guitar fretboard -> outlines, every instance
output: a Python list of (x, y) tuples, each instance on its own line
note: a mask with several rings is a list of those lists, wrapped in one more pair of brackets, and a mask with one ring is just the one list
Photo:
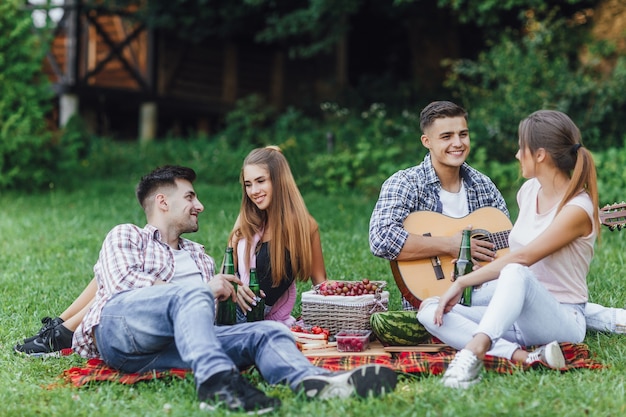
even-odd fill
[(483, 230), (484, 234), (480, 234), (476, 236), (471, 237), (483, 240), (487, 240), (495, 244), (495, 251), (510, 247), (509, 246), (508, 238), (509, 236), (510, 230), (505, 230), (503, 231), (491, 233), (484, 231)]
[(508, 239), (510, 231), (511, 230), (505, 230), (507, 231), (496, 232), (491, 235), (492, 241), (496, 246), (496, 250), (504, 249), (509, 247), (509, 243)]

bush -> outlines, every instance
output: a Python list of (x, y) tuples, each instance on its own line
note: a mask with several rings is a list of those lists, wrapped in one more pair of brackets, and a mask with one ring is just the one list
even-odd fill
[(597, 168), (599, 187), (599, 197), (601, 205), (603, 205), (626, 201), (626, 172), (624, 168), (626, 165), (626, 148), (623, 147), (619, 148), (610, 148), (605, 151), (599, 152), (594, 152), (594, 158)]
[(383, 181), (394, 172), (401, 168), (413, 165), (424, 157), (425, 150), (419, 142), (419, 127), (414, 114), (408, 111), (390, 115), (383, 103), (374, 103), (363, 111), (350, 111), (334, 103), (323, 103), (321, 107), (325, 115), (322, 125), (324, 129), (319, 135), (332, 138), (332, 145), (320, 152), (309, 154), (306, 173), (303, 177), (302, 185), (329, 193), (340, 193), (353, 189), (358, 189), (367, 195), (377, 194)]
[(226, 126), (219, 136), (224, 138), (234, 147), (246, 144), (255, 147), (259, 146), (268, 140), (264, 135), (269, 131), (266, 129), (272, 125), (276, 116), (276, 112), (265, 100), (262, 96), (254, 94), (237, 101), (233, 110), (228, 113), (225, 118)]
[(20, 8), (23, 2), (19, 0), (8, 0), (0, 3), (0, 188), (17, 186), (30, 187), (40, 186), (48, 181), (50, 169), (54, 164), (51, 139), (51, 135), (46, 132), (45, 119), (53, 93), (46, 80), (41, 75), (42, 64), (46, 49), (45, 40), (33, 34), (33, 24), (28, 12)]
[[(420, 163), (426, 151), (419, 142), (417, 130), (413, 128), (414, 116), (407, 112), (400, 115), (391, 115), (378, 111), (374, 117), (369, 110), (382, 107), (378, 104), (358, 116), (348, 113), (326, 123), (317, 123), (292, 109), (279, 117), (277, 124), (258, 131), (259, 137), (274, 139), (258, 145), (277, 144), (283, 149), (302, 192), (339, 196), (357, 191), (364, 199), (374, 201), (384, 180), (398, 170)], [(70, 134), (77, 142), (67, 159), (79, 158), (79, 163), (71, 169), (74, 180), (57, 181), (67, 187), (87, 177), (108, 178), (112, 181), (126, 181), (133, 185), (139, 177), (157, 166), (167, 164), (180, 164), (195, 168), (201, 181), (216, 185), (232, 185), (237, 183), (243, 159), (255, 145), (244, 143), (238, 146), (222, 135), (210, 138), (158, 140), (143, 147), (140, 143), (122, 143), (103, 138), (92, 138), (87, 149), (79, 139), (85, 138), (78, 128), (79, 124), (69, 123), (77, 129)], [(488, 157), (488, 149), (474, 144), (468, 163), (491, 178), (509, 203), (513, 219), (516, 215), (515, 195), (523, 180), (520, 174), (519, 163), (511, 156), (506, 163)], [(598, 169), (600, 200), (603, 205), (624, 200), (623, 191), (626, 187), (626, 174), (623, 169), (626, 164), (626, 147), (614, 147), (593, 153)], [(337, 137), (333, 150), (328, 151), (324, 137), (330, 127)]]
[[(626, 120), (615, 115), (625, 110), (626, 99), (622, 92), (626, 77), (626, 61), (625, 57), (615, 58), (615, 64), (610, 72), (604, 73), (597, 69), (597, 64), (612, 56), (613, 50), (606, 43), (594, 42), (587, 39), (587, 27), (574, 25), (570, 21), (548, 17), (544, 22), (528, 19), (524, 36), (512, 31), (505, 32), (497, 43), (481, 54), (476, 61), (463, 60), (450, 63), (451, 74), (446, 84), (471, 114), (472, 139), (476, 146), (487, 148), (487, 157), (507, 162), (517, 149), (517, 128), (520, 121), (535, 110), (550, 108), (565, 112), (576, 122), (583, 134), (583, 141), (590, 149), (604, 149), (608, 146), (620, 146), (622, 138), (612, 135), (613, 132), (623, 132), (626, 128)], [(588, 49), (588, 56), (584, 63), (579, 58), (579, 52)]]
[(85, 158), (81, 159), (80, 169), (74, 173), (78, 178), (91, 177), (136, 182), (141, 176), (159, 166), (170, 164), (189, 166), (195, 170), (199, 178), (214, 185), (232, 184), (238, 182), (241, 165), (244, 157), (251, 150), (247, 145), (234, 149), (222, 138), (214, 138), (210, 140), (205, 138), (177, 139), (173, 138), (156, 141), (143, 146), (137, 142), (117, 142), (107, 138), (98, 138), (91, 143), (91, 151)]
[[(239, 166), (244, 155), (254, 147), (275, 144), (280, 146), (289, 162), (300, 189), (338, 195), (355, 189), (366, 196), (373, 197), (377, 195), (384, 180), (397, 171), (420, 163), (427, 151), (420, 143), (419, 117), (415, 113), (405, 110), (395, 114), (388, 111), (383, 103), (374, 103), (362, 111), (350, 110), (335, 103), (321, 103), (322, 118), (314, 119), (295, 109), (288, 109), (276, 118), (273, 124), (258, 114), (259, 106), (247, 106), (253, 101), (247, 100), (245, 106), (238, 106), (234, 116), (235, 123), (216, 136), (233, 150), (238, 143), (242, 158), (235, 163)], [(469, 162), (478, 169), (493, 173), (493, 181), (503, 190), (515, 190), (519, 182), (519, 170), (516, 164), (500, 163), (488, 158), (488, 151), (475, 145)], [(257, 123), (262, 119), (264, 128)], [(512, 154), (506, 159), (511, 162)]]

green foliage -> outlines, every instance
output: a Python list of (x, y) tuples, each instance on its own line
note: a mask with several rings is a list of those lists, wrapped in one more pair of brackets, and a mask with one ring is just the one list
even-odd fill
[[(383, 181), (400, 167), (414, 164), (419, 155), (424, 154), (423, 149), (417, 149), (417, 133), (415, 129), (415, 116), (407, 111), (397, 116), (390, 116), (382, 103), (375, 103), (359, 114), (354, 114), (334, 103), (325, 103), (321, 105), (326, 115), (326, 126), (335, 141), (330, 150), (310, 156), (308, 167), (308, 175), (303, 178), (303, 183), (316, 189), (331, 193), (342, 193), (356, 188), (367, 195), (376, 195)], [(407, 154), (406, 146), (410, 146), (411, 152)]]
[(261, 43), (282, 44), (287, 43), (291, 56), (308, 57), (330, 51), (341, 35), (346, 31), (347, 27), (341, 24), (343, 17), (356, 11), (362, 4), (363, 0), (345, 0), (340, 2), (331, 0), (316, 0), (304, 2), (278, 2), (271, 0), (153, 0), (146, 3), (140, 0), (112, 0), (98, 1), (90, 0), (95, 7), (105, 3), (108, 7), (116, 9), (131, 6), (137, 10), (135, 17), (147, 23), (150, 27), (173, 31), (183, 39), (200, 42), (210, 37), (225, 39), (244, 39)]
[(194, 169), (199, 176), (212, 184), (232, 184), (238, 181), (242, 162), (245, 156), (252, 148), (246, 145), (234, 148), (223, 138), (215, 138), (210, 140), (206, 138), (172, 139), (157, 141), (143, 146), (138, 143), (119, 143), (107, 138), (98, 138), (90, 144), (90, 152), (80, 160), (80, 167), (74, 173), (75, 180), (72, 184), (76, 187), (87, 177), (91, 177), (115, 179), (123, 181), (134, 181), (142, 175), (159, 166), (170, 164), (176, 164), (188, 166)]
[(597, 167), (600, 201), (601, 205), (610, 204), (618, 202), (626, 201), (626, 147), (623, 146), (619, 148), (610, 148), (602, 152), (594, 152), (594, 159)]
[[(376, 196), (383, 181), (396, 171), (420, 163), (427, 151), (419, 141), (418, 115), (407, 110), (398, 113), (388, 111), (382, 103), (374, 103), (362, 112), (347, 109), (335, 103), (321, 103), (322, 120), (314, 119), (294, 109), (289, 109), (275, 118), (274, 122), (263, 113), (264, 106), (255, 97), (239, 107), (229, 119), (237, 121), (217, 136), (224, 149), (236, 149), (231, 156), (241, 158), (254, 147), (276, 144), (280, 146), (288, 160), (301, 189), (305, 191), (317, 191), (329, 195), (341, 195), (354, 189), (367, 196)], [(516, 192), (523, 180), (520, 174), (518, 162), (513, 158), (518, 147), (516, 138), (505, 144), (484, 141), (485, 133), (492, 126), (480, 120), (481, 110), (486, 104), (479, 102), (476, 106), (479, 112), (470, 112), (470, 125), (472, 133), (472, 150), (467, 162), (475, 168), (489, 175), (508, 201), (514, 202)], [(626, 183), (626, 175), (621, 167), (626, 166), (626, 150), (621, 147), (626, 136), (612, 138), (613, 147), (595, 152), (597, 159), (601, 201), (608, 202), (624, 199), (620, 194)], [(187, 146), (199, 148), (192, 152), (209, 155), (215, 153), (215, 141), (190, 143), (170, 155), (187, 155), (189, 151)], [(517, 124), (525, 114), (517, 119), (510, 117), (506, 111), (500, 109), (497, 114), (507, 118), (513, 127), (510, 135), (516, 135)], [(494, 149), (509, 146), (506, 151), (499, 149), (499, 158), (493, 158)], [(241, 160), (231, 160), (229, 164), (239, 165)], [(510, 208), (515, 215), (516, 208), (514, 203)], [(215, 163), (224, 160), (220, 156)]]
[(268, 139), (259, 136), (267, 132), (267, 128), (274, 122), (276, 116), (276, 112), (266, 101), (262, 96), (254, 94), (237, 101), (234, 109), (227, 114), (225, 119), (226, 125), (219, 135), (225, 138), (231, 142), (234, 147), (237, 144), (248, 144), (253, 146), (257, 146)]
[(35, 30), (29, 10), (22, 8), (22, 1), (10, 0), (0, 4), (0, 188), (10, 188), (35, 189), (74, 181), (81, 170), (81, 160), (89, 153), (92, 139), (79, 117), (73, 117), (63, 130), (53, 130), (46, 122), (53, 98), (53, 91), (42, 70), (49, 33), (44, 29)]
[[(362, 111), (350, 110), (335, 103), (322, 103), (320, 107), (322, 112), (322, 119), (314, 119), (292, 108), (272, 119), (264, 103), (257, 97), (251, 97), (238, 104), (236, 109), (226, 118), (230, 123), (217, 137), (233, 149), (245, 149), (272, 144), (280, 146), (288, 160), (299, 185), (303, 190), (312, 190), (338, 195), (356, 189), (365, 195), (372, 196), (377, 194), (383, 181), (396, 171), (420, 163), (427, 151), (420, 143), (419, 116), (408, 110), (397, 112), (388, 111), (383, 103), (374, 103)], [(503, 164), (488, 158), (486, 149), (475, 146), (469, 162), (478, 169), (494, 173), (494, 181), (503, 190), (514, 189), (519, 182), (517, 165)]]
[(454, 92), (459, 101), (470, 111), (473, 144), (488, 149), (488, 157), (503, 161), (509, 160), (517, 149), (517, 128), (519, 121), (536, 110), (548, 108), (560, 110), (570, 115), (582, 131), (584, 143), (593, 150), (621, 144), (622, 138), (611, 133), (626, 130), (626, 123), (623, 118), (615, 117), (616, 112), (623, 111), (626, 99), (622, 93), (623, 86), (626, 79), (626, 57), (614, 58), (615, 65), (609, 73), (603, 73), (597, 69), (597, 64), (608, 57), (597, 54), (612, 51), (606, 47), (591, 48), (586, 62), (580, 62), (579, 53), (585, 44), (593, 46), (593, 42), (587, 39), (587, 29), (580, 26), (571, 26), (565, 19), (549, 18), (541, 22), (530, 19), (527, 23), (527, 32), (523, 37), (513, 31), (503, 33), (501, 39), (480, 55), (476, 61), (462, 60), (450, 63), (451, 73), (446, 85)]
[(273, 0), (248, 0), (249, 3), (266, 4), (268, 12), (265, 27), (256, 34), (256, 40), (269, 43), (288, 42), (291, 57), (309, 57), (332, 51), (335, 47), (336, 43), (347, 30), (347, 16), (355, 13), (362, 5), (362, 0), (313, 0), (306, 2), (287, 2), (282, 4)]
[[(180, 164), (193, 167), (200, 177), (214, 184), (237, 183), (243, 158), (254, 148), (272, 144), (280, 146), (289, 162), (297, 182), (303, 192), (319, 192), (325, 195), (341, 195), (355, 190), (367, 197), (376, 197), (383, 181), (396, 171), (420, 163), (427, 151), (420, 143), (417, 115), (406, 110), (397, 114), (387, 111), (381, 103), (372, 104), (367, 110), (360, 112), (351, 111), (334, 103), (323, 103), (324, 120), (320, 121), (307, 116), (294, 109), (288, 109), (273, 120), (263, 113), (265, 107), (256, 99), (249, 99), (228, 117), (234, 121), (228, 128), (213, 137), (159, 140), (142, 146), (137, 143), (117, 143), (105, 138), (93, 138), (81, 130), (79, 120), (72, 121), (61, 140), (67, 144), (63, 154), (56, 153), (55, 158), (63, 161), (63, 171), (54, 178), (55, 183), (78, 187), (86, 177), (108, 178), (129, 181), (159, 165)], [(490, 148), (480, 142), (472, 126), (472, 150), (467, 162), (475, 168), (490, 176), (508, 201), (514, 202), (515, 194), (522, 180), (513, 149), (502, 162), (490, 156)], [(626, 182), (626, 176), (622, 168), (626, 163), (626, 149), (614, 147), (596, 153), (601, 201), (610, 202), (623, 199), (620, 193)], [(515, 214), (514, 204), (510, 209)]]
[(150, 27), (173, 32), (182, 39), (193, 42), (200, 42), (205, 41), (210, 37), (221, 39), (243, 38), (252, 39), (252, 34), (261, 28), (263, 23), (262, 12), (254, 1), (240, 0), (151, 0), (147, 2), (143, 0), (87, 0), (88, 4), (96, 8), (104, 6), (112, 10), (136, 11), (134, 17), (144, 22)]
[(45, 52), (44, 41), (34, 34), (30, 15), (20, 7), (23, 2), (19, 0), (8, 0), (0, 3), (0, 188), (19, 185), (27, 187), (36, 186), (46, 183), (51, 165), (53, 165), (50, 139), (50, 135), (45, 130), (45, 118), (53, 92), (41, 74), (41, 67)]
[(84, 122), (79, 116), (75, 115), (68, 122), (64, 128), (54, 132), (53, 134), (51, 151), (52, 159), (55, 163), (50, 169), (51, 173), (50, 178), (51, 183), (60, 182), (70, 184), (81, 180), (76, 174), (82, 170), (85, 158), (91, 153), (91, 147), (95, 138), (89, 132)]
[[(257, 98), (249, 98), (226, 118), (232, 122), (218, 136), (231, 144), (247, 145), (251, 148), (271, 144), (279, 145), (290, 162), (294, 175), (302, 187), (332, 193), (338, 193), (357, 188), (368, 194), (376, 194), (383, 180), (401, 166), (407, 166), (414, 163), (416, 155), (423, 157), (425, 150), (417, 146), (416, 115), (406, 111), (399, 115), (389, 116), (383, 104), (374, 103), (367, 110), (355, 114), (335, 103), (325, 103), (321, 104), (322, 120), (311, 118), (294, 109), (289, 109), (274, 120), (273, 124), (268, 120), (265, 108)], [(406, 149), (412, 150), (407, 154)]]
[(488, 150), (475, 144), (474, 135), (471, 136), (472, 144), (471, 152), (467, 161), (472, 167), (489, 176), (490, 178), (501, 192), (508, 203), (508, 207), (512, 218), (515, 218), (517, 214), (517, 206), (515, 203), (516, 192), (524, 180), (521, 176), (521, 173), (518, 161), (512, 156), (505, 162), (500, 162), (488, 157)]
[[(581, 8), (585, 5), (593, 3), (593, 0), (554, 0), (547, 2), (544, 0), (437, 0), (438, 5), (443, 8), (449, 8), (456, 13), (460, 22), (465, 23), (472, 23), (481, 27), (501, 25), (503, 17), (511, 16), (520, 17), (527, 13), (546, 13), (557, 8), (560, 10), (569, 8), (571, 6), (578, 6), (575, 8)], [(422, 0), (393, 0), (396, 5), (418, 3)]]
[(90, 0), (95, 7), (105, 4), (109, 8), (117, 9), (131, 6), (136, 11), (135, 17), (145, 22), (149, 27), (174, 31), (180, 38), (196, 42), (204, 41), (210, 37), (225, 39), (242, 39), (264, 43), (286, 45), (292, 57), (309, 57), (331, 51), (337, 41), (348, 29), (343, 18), (354, 13), (364, 4), (363, 0), (317, 0), (302, 2), (278, 2), (270, 0), (153, 0), (146, 2), (139, 0), (106, 0), (102, 1)]

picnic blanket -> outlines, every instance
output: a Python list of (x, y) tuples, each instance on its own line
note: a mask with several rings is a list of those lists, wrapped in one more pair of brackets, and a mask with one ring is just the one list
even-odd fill
[[(390, 357), (382, 356), (373, 357), (369, 356), (323, 357), (310, 357), (309, 360), (315, 365), (334, 371), (348, 370), (365, 364), (374, 363), (385, 365), (399, 372), (410, 374), (430, 374), (435, 375), (442, 374), (454, 357), (457, 351), (451, 347), (447, 346), (435, 353), (421, 352), (401, 352), (393, 353)], [(560, 371), (565, 371), (578, 368), (597, 369), (604, 367), (602, 363), (593, 358), (591, 353), (586, 344), (560, 343), (565, 358), (566, 366)], [(501, 373), (509, 373), (535, 367), (547, 366), (547, 364), (539, 362), (523, 366), (507, 359), (488, 355), (484, 360), (485, 370)]]
[[(416, 375), (441, 374), (452, 360), (456, 352), (453, 348), (446, 346), (438, 352), (433, 353), (421, 352), (395, 352), (389, 356), (309, 357), (310, 362), (315, 365), (333, 371), (349, 370), (362, 365), (375, 363), (387, 366), (399, 372)], [(125, 384), (132, 384), (141, 381), (167, 377), (184, 378), (192, 371), (184, 369), (173, 369), (166, 371), (139, 373), (124, 373), (108, 367), (101, 359), (89, 359), (83, 367), (74, 367), (65, 371), (61, 376), (66, 381), (78, 387), (94, 381), (110, 381)], [(605, 366), (593, 357), (586, 344), (560, 343), (566, 360), (566, 365), (561, 371), (581, 368), (594, 369), (599, 369)], [(511, 373), (534, 367), (548, 366), (539, 362), (525, 367), (503, 358), (487, 356), (484, 362), (486, 370), (501, 373)]]

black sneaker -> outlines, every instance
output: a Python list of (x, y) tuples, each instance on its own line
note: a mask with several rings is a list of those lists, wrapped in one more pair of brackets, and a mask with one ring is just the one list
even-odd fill
[(25, 344), (31, 342), (48, 330), (54, 328), (65, 321), (59, 317), (53, 318), (49, 317), (45, 317), (40, 321), (43, 325), (37, 333), (36, 335), (29, 337), (24, 339), (23, 343)]
[(225, 407), (231, 410), (244, 411), (251, 415), (259, 415), (271, 412), (278, 408), (281, 403), (279, 399), (267, 396), (260, 390), (254, 387), (237, 371), (224, 371), (213, 376), (199, 386), (198, 391), (198, 397), (201, 402), (200, 409), (214, 411), (221, 407)]
[(303, 379), (299, 385), (304, 392), (307, 398), (315, 398), (324, 400), (334, 398), (345, 398), (355, 395), (360, 397), (379, 396), (394, 390), (397, 383), (397, 375), (395, 371), (390, 368), (379, 365), (365, 365), (349, 371), (310, 376)]
[(65, 349), (70, 349), (72, 345), (73, 332), (62, 325), (59, 325), (48, 329), (34, 339), (26, 343), (17, 345), (13, 348), (16, 352), (35, 357), (61, 356), (61, 351)]

